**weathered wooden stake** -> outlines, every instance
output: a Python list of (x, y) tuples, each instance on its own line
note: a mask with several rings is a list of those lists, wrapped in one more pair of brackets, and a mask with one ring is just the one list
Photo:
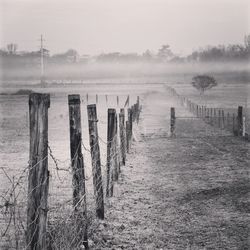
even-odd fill
[(131, 146), (131, 144), (133, 137), (133, 111), (132, 109), (128, 109), (128, 115), (129, 113), (128, 117), (129, 121), (129, 127), (130, 125), (129, 130), (129, 137), (130, 145), (128, 146)]
[(232, 122), (232, 126), (233, 134), (236, 135), (237, 135), (237, 132), (235, 128), (235, 115), (233, 112)]
[(213, 118), (214, 121), (213, 123), (216, 127), (217, 125), (217, 115), (216, 108), (214, 108), (214, 120)]
[(126, 159), (126, 148), (125, 131), (125, 113), (124, 109), (120, 109), (119, 120), (120, 137), (120, 145), (121, 157), (121, 161), (122, 165), (125, 165)]
[(225, 127), (225, 119), (224, 110), (221, 111), (222, 119), (222, 129), (226, 128)]
[(118, 128), (117, 113), (115, 116), (115, 128), (114, 141), (113, 145), (114, 149), (113, 158), (114, 156), (114, 181), (117, 181), (119, 176), (119, 162), (118, 157), (119, 159), (118, 150), (118, 144), (117, 146), (118, 142), (117, 138), (118, 136)]
[(170, 114), (171, 112), (170, 116), (171, 114), (170, 123), (170, 131), (171, 137), (175, 137), (175, 119), (176, 121), (175, 114), (175, 108), (173, 107), (171, 107)]
[(80, 95), (68, 95), (69, 116), (70, 138), (70, 147), (71, 163), (73, 175), (72, 183), (73, 189), (73, 205), (76, 211), (80, 208), (86, 213), (86, 198), (85, 179), (84, 168), (83, 157), (81, 147), (82, 140), (81, 123)]
[(210, 108), (210, 121), (212, 125), (213, 123), (213, 108)]
[(221, 127), (221, 110), (219, 108), (218, 113), (218, 125), (220, 129)]
[(96, 201), (96, 214), (99, 219), (104, 219), (104, 197), (103, 193), (102, 176), (101, 165), (100, 156), (99, 141), (97, 125), (98, 119), (97, 121), (97, 116), (96, 105), (94, 104), (92, 105), (88, 105), (87, 108), (88, 112), (89, 134), (89, 138), (91, 153), (92, 165), (93, 181), (94, 189), (94, 193)]
[(136, 108), (137, 106), (136, 111), (136, 117), (137, 125), (139, 123), (140, 113), (141, 109), (140, 111), (140, 99), (138, 95), (137, 98)]
[(47, 205), (49, 181), (48, 160), (48, 109), (50, 105), (50, 94), (42, 94), (34, 93), (29, 95), (30, 140), (29, 170), (28, 185), (28, 190), (27, 219), (26, 244), (26, 249), (31, 250), (35, 249), (38, 250), (44, 250), (47, 248), (46, 241), (46, 233), (47, 215), (48, 209)]
[(119, 96), (117, 96), (117, 105), (119, 108)]
[(129, 153), (130, 149), (130, 144), (129, 146), (130, 142), (129, 139), (130, 133), (129, 135), (130, 128), (129, 121), (126, 121), (126, 145), (127, 153)]
[(107, 175), (106, 192), (106, 196), (109, 197), (113, 196), (113, 158), (112, 160), (113, 152), (113, 147), (115, 132), (115, 122), (116, 110), (114, 109), (108, 109), (108, 117), (107, 136)]
[(238, 107), (237, 123), (237, 128), (238, 136), (242, 136), (243, 128), (243, 107), (241, 106)]
[(226, 118), (227, 122), (226, 121), (227, 124), (227, 129), (231, 128), (230, 127), (230, 113), (228, 111), (227, 116), (227, 120)]
[(247, 117), (243, 116), (243, 121), (242, 132), (242, 136), (245, 137), (246, 133), (246, 118)]
[(76, 213), (77, 219), (79, 216), (79, 223), (83, 223), (80, 219), (82, 215), (85, 220), (85, 225), (80, 225), (81, 227), (85, 227), (82, 238), (84, 239), (83, 245), (88, 249), (87, 222), (87, 205), (86, 198), (85, 177), (84, 164), (82, 151), (81, 149), (82, 143), (81, 120), (80, 95), (68, 95), (69, 116), (70, 138), (70, 149), (71, 163), (73, 176), (72, 180), (73, 192), (73, 204), (75, 212), (81, 212), (81, 214)]

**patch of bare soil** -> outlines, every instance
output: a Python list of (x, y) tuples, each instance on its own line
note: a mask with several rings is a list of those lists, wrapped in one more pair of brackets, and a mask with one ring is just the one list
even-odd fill
[[(118, 182), (115, 187), (116, 192), (113, 198), (106, 201), (106, 218), (91, 237), (90, 244), (93, 249), (250, 249), (250, 198), (249, 165), (250, 159), (248, 143), (238, 138), (227, 136), (176, 138), (171, 139), (167, 136), (145, 136), (151, 134), (153, 130), (148, 127), (147, 115), (153, 110), (146, 103), (145, 112), (139, 129), (144, 136), (139, 136), (132, 146), (132, 151), (128, 156), (128, 162), (122, 169), (122, 173)], [(168, 123), (165, 119), (166, 113), (162, 112), (162, 116), (158, 114), (154, 119), (159, 122), (154, 134), (166, 128)], [(157, 110), (161, 108), (159, 104), (165, 100), (163, 96), (158, 96)], [(144, 131), (147, 126), (148, 134)], [(169, 103), (167, 107), (173, 104)]]

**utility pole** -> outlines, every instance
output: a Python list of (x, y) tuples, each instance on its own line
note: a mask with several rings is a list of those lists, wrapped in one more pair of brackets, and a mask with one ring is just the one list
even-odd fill
[(45, 84), (44, 69), (44, 51), (43, 44), (44, 40), (42, 35), (41, 36), (40, 41), (41, 45), (40, 50), (41, 55), (40, 53), (41, 57), (41, 85), (44, 86)]

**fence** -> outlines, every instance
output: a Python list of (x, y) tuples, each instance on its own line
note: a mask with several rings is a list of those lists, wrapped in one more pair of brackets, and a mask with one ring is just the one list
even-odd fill
[[(48, 116), (50, 104), (50, 95), (34, 93), (29, 96), (30, 153), (28, 166), (22, 171), (18, 177), (13, 178), (2, 168), (3, 173), (9, 181), (10, 187), (1, 196), (0, 210), (4, 217), (0, 218), (6, 222), (2, 224), (0, 244), (1, 249), (68, 249), (89, 248), (88, 239), (89, 235), (93, 235), (94, 231), (105, 217), (105, 199), (113, 196), (114, 189), (122, 168), (126, 163), (126, 154), (130, 152), (133, 136), (133, 130), (139, 121), (141, 109), (139, 97), (137, 97), (137, 102), (128, 109), (127, 122), (126, 118), (125, 107), (129, 105), (129, 96), (118, 115), (116, 109), (109, 108), (107, 112), (107, 142), (98, 135), (98, 123), (97, 108), (95, 104), (87, 105), (89, 136), (89, 147), (83, 143), (81, 123), (81, 95), (68, 95), (70, 139), (70, 160), (63, 162), (55, 157), (49, 143), (49, 137), (48, 133), (49, 121)], [(107, 147), (106, 165), (101, 164), (101, 153), (99, 143), (103, 143)], [(55, 178), (68, 188), (72, 190), (70, 198), (57, 187)], [(91, 159), (92, 170), (89, 174), (83, 161), (88, 155)], [(54, 193), (60, 193), (60, 201), (54, 202)], [(88, 183), (93, 181), (93, 190), (88, 190)], [(48, 168), (49, 158), (53, 163), (53, 168)], [(68, 185), (70, 179), (73, 184)], [(98, 103), (98, 95), (95, 99)], [(119, 96), (116, 101), (119, 103)]]
[[(189, 129), (194, 130), (194, 124), (193, 119), (197, 124), (200, 120), (204, 123), (210, 125), (210, 128), (214, 128), (214, 130), (210, 129), (210, 134), (213, 135), (211, 132), (216, 131), (217, 136), (220, 130), (222, 135), (230, 135), (239, 136), (249, 140), (249, 135), (247, 131), (247, 121), (246, 117), (247, 113), (246, 111), (245, 113), (242, 106), (238, 106), (238, 108), (233, 110), (232, 109), (228, 110), (220, 108), (214, 108), (201, 105), (193, 102), (189, 99), (185, 97), (178, 94), (175, 89), (171, 87), (167, 87), (167, 89), (171, 94), (173, 96), (177, 98), (181, 105), (187, 109), (190, 113), (194, 115), (189, 117), (180, 117), (176, 116), (175, 112), (175, 108), (171, 108), (171, 115), (170, 120), (171, 118), (170, 131), (172, 137), (176, 136), (176, 120), (182, 120), (185, 127), (192, 127)], [(201, 133), (205, 133), (206, 137), (209, 133), (206, 128), (206, 131), (201, 131)]]

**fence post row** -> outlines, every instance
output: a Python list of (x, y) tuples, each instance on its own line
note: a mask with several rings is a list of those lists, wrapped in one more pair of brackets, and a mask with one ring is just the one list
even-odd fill
[[(205, 122), (209, 123), (213, 126), (217, 126), (222, 129), (227, 129), (232, 131), (234, 135), (238, 136), (242, 136), (248, 140), (249, 140), (249, 135), (246, 131), (246, 117), (243, 116), (243, 108), (242, 106), (238, 106), (237, 115), (233, 113), (231, 118), (229, 113), (225, 114), (225, 113), (224, 109), (218, 109), (218, 111), (214, 108), (206, 108), (208, 107), (202, 105), (200, 106), (194, 103), (182, 96), (178, 95), (178, 94), (174, 88), (168, 87), (167, 88), (173, 96), (177, 97), (180, 101), (182, 105), (186, 107), (190, 112), (194, 113), (197, 117), (202, 118)], [(174, 120), (176, 120), (172, 116), (174, 113), (174, 109), (171, 108), (171, 136), (175, 135), (174, 134)]]
[(48, 209), (47, 205), (49, 182), (48, 159), (48, 109), (50, 105), (50, 94), (43, 94), (33, 93), (29, 95), (29, 107), (30, 129), (30, 144), (29, 167), (28, 187), (27, 214), (27, 222), (26, 241), (28, 250), (36, 249), (39, 250), (46, 249), (46, 235), (47, 213)]
[[(31, 93), (29, 97), (30, 143), (29, 170), (27, 207), (27, 222), (26, 241), (28, 250), (38, 250), (47, 249), (46, 233), (47, 217), (47, 213), (48, 209), (47, 205), (49, 182), (48, 159), (48, 109), (50, 105), (50, 94)], [(86, 193), (84, 164), (82, 150), (82, 144), (80, 95), (68, 95), (69, 118), (70, 140), (70, 152), (72, 172), (73, 196), (74, 217), (80, 222), (77, 226), (77, 231), (84, 231), (80, 237), (85, 248), (88, 249), (87, 226), (87, 212)], [(107, 147), (107, 179), (106, 196), (113, 196), (113, 178), (118, 179), (118, 175), (120, 170), (120, 161), (118, 152), (120, 149), (121, 155), (121, 163), (125, 166), (126, 156), (126, 148), (129, 153), (132, 137), (133, 121), (139, 121), (140, 106), (139, 101), (139, 97), (137, 97), (137, 103), (128, 109), (128, 120), (125, 127), (125, 114), (124, 109), (120, 109), (119, 119), (120, 141), (120, 148), (118, 151), (118, 129), (116, 109), (108, 109), (108, 119), (107, 136), (108, 140)], [(89, 129), (89, 137), (91, 152), (94, 191), (96, 202), (96, 214), (98, 218), (104, 219), (104, 200), (102, 180), (99, 141), (97, 125), (97, 116), (96, 105), (87, 105)], [(84, 225), (82, 225), (82, 218), (86, 219)], [(88, 94), (86, 94), (86, 100), (88, 104)], [(98, 95), (96, 95), (96, 103), (98, 103)], [(116, 102), (119, 104), (119, 97)], [(106, 102), (108, 101), (106, 95)]]
[(113, 147), (115, 132), (115, 122), (116, 110), (114, 109), (108, 109), (108, 116), (107, 135), (107, 175), (106, 192), (106, 196), (109, 197), (113, 196), (113, 172), (112, 174), (113, 168), (113, 163), (112, 158), (113, 152)]
[(94, 193), (96, 201), (96, 214), (98, 218), (103, 219), (104, 219), (104, 199), (103, 195), (102, 176), (101, 167), (100, 154), (99, 141), (97, 125), (98, 120), (97, 119), (96, 105), (94, 104), (92, 105), (88, 105), (87, 108), (88, 113), (89, 133), (89, 138), (91, 153), (92, 165), (93, 181), (94, 189)]
[[(83, 235), (82, 239), (84, 240), (83, 244), (87, 250), (88, 246), (87, 227), (87, 206), (86, 197), (85, 176), (84, 163), (83, 159), (82, 148), (82, 139), (81, 122), (81, 118), (80, 95), (68, 95), (69, 117), (70, 139), (70, 150), (72, 173), (73, 173), (72, 177), (73, 195), (73, 204), (75, 213), (76, 221), (79, 222), (76, 227), (79, 228), (84, 227)], [(84, 226), (83, 224), (83, 220), (84, 218)]]

